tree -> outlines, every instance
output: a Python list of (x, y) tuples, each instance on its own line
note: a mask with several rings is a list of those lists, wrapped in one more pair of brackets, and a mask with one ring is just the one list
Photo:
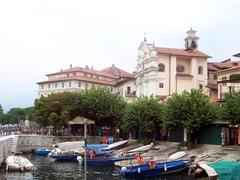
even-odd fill
[(126, 105), (126, 102), (119, 96), (110, 92), (110, 91), (104, 88), (92, 88), (90, 89), (82, 92), (80, 97), (78, 101), (79, 105), (82, 109), (80, 110), (81, 114), (82, 115), (90, 119), (94, 120), (96, 125), (109, 126), (115, 126), (119, 125), (119, 122), (123, 114), (123, 111)]
[(185, 91), (181, 94), (175, 94), (170, 98), (168, 100), (166, 104), (166, 107), (164, 115), (164, 124), (166, 128), (170, 129), (179, 125), (181, 125), (185, 128), (186, 128), (189, 133), (194, 133), (200, 129), (203, 125), (206, 125), (210, 123), (218, 118), (217, 113), (217, 108), (209, 102), (209, 97), (203, 94), (201, 90), (192, 89), (190, 92)]
[(220, 114), (221, 118), (223, 121), (227, 121), (231, 124), (233, 125), (237, 125), (240, 124), (240, 94), (238, 93), (233, 92), (230, 96), (229, 95), (221, 105), (221, 109)]
[(138, 129), (141, 134), (144, 134), (145, 139), (149, 134), (153, 135), (153, 138), (155, 141), (156, 127), (161, 125), (162, 119), (162, 107), (163, 105), (159, 103), (159, 101), (151, 96), (150, 98), (145, 96), (146, 97), (141, 97), (137, 99), (137, 100), (130, 104), (129, 104), (125, 110), (122, 122), (122, 126), (120, 127), (126, 131), (132, 131)]
[[(55, 128), (59, 128), (65, 125), (66, 125), (73, 115), (71, 115), (72, 112), (77, 109), (73, 104), (74, 104), (80, 94), (78, 93), (74, 93), (67, 92), (63, 93), (58, 93), (49, 95), (46, 97), (43, 96), (38, 99), (35, 100), (35, 105), (33, 111), (33, 117), (37, 123), (43, 126), (53, 125)], [(78, 114), (73, 114), (76, 115)]]

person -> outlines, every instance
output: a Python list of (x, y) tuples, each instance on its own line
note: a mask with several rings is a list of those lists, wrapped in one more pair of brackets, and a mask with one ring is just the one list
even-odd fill
[(52, 149), (51, 154), (61, 154), (61, 150), (60, 150), (58, 145), (54, 145), (53, 147), (53, 151)]
[(148, 165), (150, 169), (152, 169), (156, 167), (156, 165), (154, 161), (149, 161)]

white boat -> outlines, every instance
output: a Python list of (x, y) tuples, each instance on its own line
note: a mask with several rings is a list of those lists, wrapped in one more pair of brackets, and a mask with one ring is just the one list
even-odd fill
[(187, 155), (187, 152), (183, 151), (178, 151), (180, 152), (177, 152), (169, 156), (168, 161), (173, 161), (181, 158)]
[(6, 170), (17, 170), (24, 171), (31, 170), (33, 166), (33, 165), (27, 158), (20, 156), (8, 156), (6, 160)]
[(109, 145), (108, 146), (107, 148), (103, 148), (102, 150), (110, 150), (119, 148), (127, 144), (128, 142), (128, 140), (122, 140), (124, 141), (120, 141)]
[(140, 147), (127, 151), (127, 153), (131, 153), (142, 152), (150, 150), (153, 146), (153, 143), (150, 143), (150, 144)]
[(60, 143), (55, 144), (59, 146), (57, 147), (62, 151), (79, 151), (79, 149), (82, 149), (84, 145), (84, 141), (74, 141), (70, 142), (66, 142)]

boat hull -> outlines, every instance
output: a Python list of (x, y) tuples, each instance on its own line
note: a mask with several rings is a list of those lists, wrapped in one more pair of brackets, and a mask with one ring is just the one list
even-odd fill
[(127, 168), (123, 168), (120, 170), (120, 174), (123, 176), (128, 177), (137, 177), (152, 176), (163, 175), (177, 173), (185, 170), (192, 164), (192, 160), (180, 160), (178, 161), (177, 161), (157, 163), (155, 168), (149, 168), (148, 164), (139, 165)]
[(35, 149), (34, 152), (35, 155), (43, 156), (47, 156), (51, 151), (50, 149)]

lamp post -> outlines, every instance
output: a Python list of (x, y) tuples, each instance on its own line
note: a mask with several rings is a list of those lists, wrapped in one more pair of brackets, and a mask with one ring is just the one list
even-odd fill
[(84, 157), (85, 155), (84, 164), (84, 180), (87, 180), (87, 121), (84, 117), (84, 138), (85, 150)]

